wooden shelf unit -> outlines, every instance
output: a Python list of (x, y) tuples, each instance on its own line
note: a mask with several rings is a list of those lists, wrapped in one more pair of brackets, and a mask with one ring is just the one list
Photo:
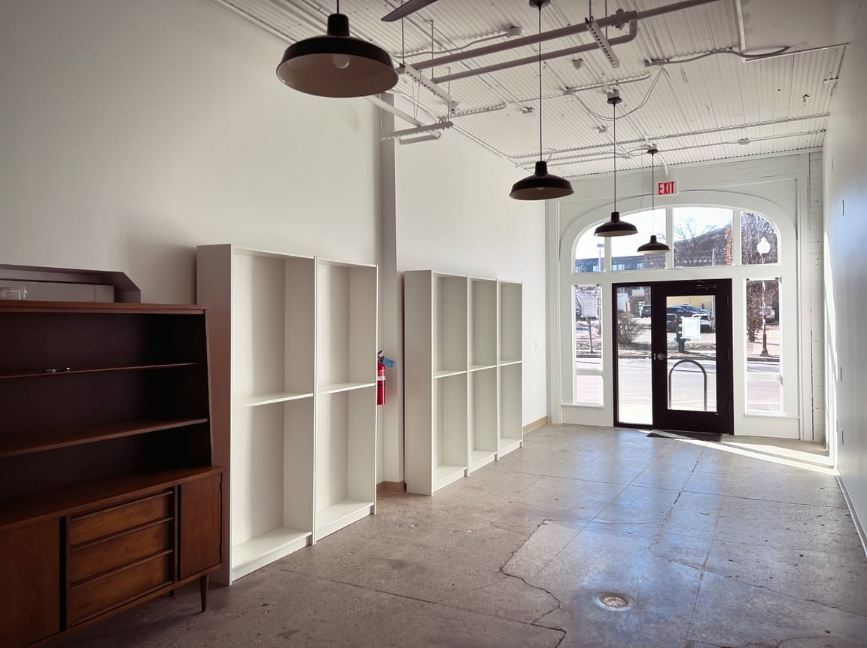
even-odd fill
[(212, 387), (216, 396), (213, 416), (216, 457), (229, 468), (226, 481), (229, 495), (224, 502), (224, 541), (228, 558), (215, 579), (227, 584), (316, 541), (371, 513), (375, 510), (376, 440), (377, 267), (247, 248), (226, 244), (198, 247), (198, 301), (211, 307), (212, 347)]
[(212, 465), (206, 310), (191, 306), (0, 301), (0, 338), (14, 341), (0, 356), (0, 618), (0, 635), (4, 648), (19, 648), (50, 640), (80, 626), (96, 622), (199, 578), (205, 607), (208, 574), (220, 568), (222, 560), (220, 524), (222, 469)]
[(406, 479), (408, 492), (429, 495), (523, 445), (521, 419), (521, 284), (426, 271), (410, 271), (405, 274), (405, 391)]

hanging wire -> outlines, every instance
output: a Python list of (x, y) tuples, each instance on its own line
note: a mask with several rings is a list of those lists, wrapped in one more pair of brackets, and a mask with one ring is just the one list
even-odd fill
[(639, 210), (638, 211), (639, 213), (643, 211), (643, 201), (645, 196), (643, 191), (644, 183), (646, 176), (646, 167), (644, 167), (642, 162), (641, 169), (642, 176), (641, 179), (641, 186)]
[[(434, 21), (435, 20), (431, 19), (430, 24), (431, 29), (430, 33), (431, 39), (431, 60), (433, 60), (435, 56), (434, 52), (435, 48), (435, 32)], [(432, 68), (431, 75), (433, 79), (434, 73)]]
[[(634, 108), (628, 112), (621, 115), (621, 119), (629, 116), (645, 106), (650, 98), (662, 74), (665, 70), (665, 66), (662, 66), (653, 81), (641, 102)], [(599, 114), (594, 111), (576, 94), (571, 96), (583, 107), (586, 112), (594, 117), (603, 121), (612, 121), (612, 119), (603, 115)]]
[(656, 220), (655, 211), (655, 194), (656, 190), (655, 183), (655, 153), (651, 151), (651, 228), (652, 226), (651, 236), (656, 235), (655, 218)]
[(617, 145), (616, 132), (616, 116), (617, 104), (615, 101), (613, 104), (613, 149), (614, 171), (614, 211), (617, 212), (617, 166), (616, 162), (617, 158), (617, 153), (616, 149)]
[[(543, 102), (542, 75), (542, 44), (540, 40), (538, 47), (538, 60), (539, 82), (539, 136), (540, 162), (543, 158), (543, 135), (542, 131), (543, 127), (543, 121), (542, 116), (543, 110), (542, 106)], [(538, 29), (540, 36), (542, 32), (542, 5), (540, 2), (538, 8), (539, 13), (538, 18)]]
[(680, 64), (694, 62), (715, 55), (732, 55), (747, 60), (758, 60), (775, 57), (788, 52), (792, 46), (786, 46), (771, 52), (765, 54), (751, 55), (746, 54), (730, 49), (715, 50), (688, 58), (680, 59), (656, 59), (652, 60), (647, 64), (650, 66), (663, 66), (669, 64)]
[[(605, 0), (604, 5), (604, 17), (608, 18), (608, 0)], [(608, 37), (608, 28), (606, 25), (605, 30), (605, 34), (606, 40)]]
[(336, 0), (336, 13), (339, 14), (340, 12), (340, 0)]

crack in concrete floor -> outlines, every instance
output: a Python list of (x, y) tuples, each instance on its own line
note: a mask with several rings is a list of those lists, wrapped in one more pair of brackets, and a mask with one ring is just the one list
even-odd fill
[[(867, 617), (834, 604), (825, 590), (806, 596), (751, 572), (755, 559), (726, 572), (710, 560), (723, 532), (726, 551), (765, 552), (762, 556), (789, 555), (800, 542), (823, 542), (829, 529), (836, 533), (833, 568), (852, 572), (851, 589), (867, 578), (867, 561), (852, 552), (848, 532), (856, 539), (853, 525), (838, 513), (818, 522), (813, 517), (833, 507), (726, 495), (725, 488), (736, 467), (763, 466), (760, 460), (723, 457), (707, 446), (650, 438), (639, 432), (549, 426), (527, 436), (524, 449), (476, 472), (430, 498), (391, 494), (380, 499), (381, 512), (237, 582), (233, 587), (213, 590), (211, 611), (192, 616), (196, 593), (183, 590), (175, 600), (161, 599), (83, 632), (80, 639), (58, 642), (57, 648), (162, 648), (262, 646), (294, 646), (500, 648), (607, 645), (702, 648), (863, 648), (856, 640), (867, 636)], [(771, 544), (754, 547), (761, 534), (738, 535), (737, 515), (760, 515), (765, 509), (743, 509), (754, 504), (773, 512), (782, 507), (812, 512), (794, 532), (780, 514), (772, 520), (744, 518), (743, 526), (765, 525)], [(592, 604), (591, 594), (612, 589), (634, 597), (638, 604), (628, 612), (607, 612)], [(740, 615), (762, 601), (784, 621), (742, 629)], [(691, 491), (689, 481), (704, 465), (721, 475), (718, 492)], [(798, 485), (797, 471), (776, 471), (776, 483)], [(801, 557), (808, 574), (816, 573), (815, 552)], [(665, 599), (669, 587), (687, 587), (675, 603)], [(736, 479), (761, 484), (765, 468)], [(262, 595), (274, 600), (270, 607), (260, 608)], [(631, 623), (644, 634), (629, 635)], [(832, 571), (820, 575), (830, 579), (841, 573)], [(814, 480), (817, 489), (834, 488)], [(787, 578), (805, 578), (795, 570)]]

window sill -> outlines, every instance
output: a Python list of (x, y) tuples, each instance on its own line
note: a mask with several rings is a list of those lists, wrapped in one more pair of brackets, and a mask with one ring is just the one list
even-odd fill
[(743, 415), (745, 417), (766, 418), (770, 418), (792, 420), (799, 420), (799, 416), (792, 416), (777, 412), (750, 411), (746, 410)]

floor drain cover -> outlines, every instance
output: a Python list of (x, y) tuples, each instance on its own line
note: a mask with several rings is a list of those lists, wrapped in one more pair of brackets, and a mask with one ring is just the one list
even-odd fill
[(624, 610), (630, 608), (634, 601), (628, 596), (620, 594), (607, 593), (597, 594), (595, 598), (597, 603), (603, 607), (610, 610)]

